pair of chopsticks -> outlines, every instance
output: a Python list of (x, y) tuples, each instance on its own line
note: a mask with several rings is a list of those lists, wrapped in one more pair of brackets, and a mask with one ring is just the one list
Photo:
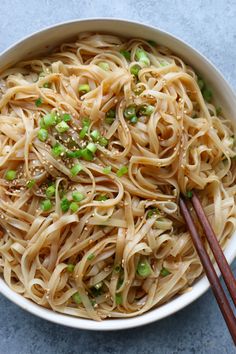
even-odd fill
[[(229, 330), (229, 331), (236, 346), (236, 318), (224, 291), (208, 254), (203, 244), (201, 237), (198, 232), (184, 197), (181, 196), (179, 202), (180, 209), (188, 228), (204, 269), (212, 288), (214, 294)], [(225, 283), (231, 296), (235, 306), (236, 306), (236, 281), (217, 239), (215, 234), (203, 209), (202, 205), (195, 192), (193, 192), (191, 199), (190, 197), (191, 202), (208, 242), (223, 277)]]

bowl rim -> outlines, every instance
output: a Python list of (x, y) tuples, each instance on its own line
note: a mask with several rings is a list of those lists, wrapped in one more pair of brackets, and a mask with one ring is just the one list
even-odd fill
[[(90, 330), (102, 330), (106, 331), (115, 330), (119, 330), (142, 326), (164, 318), (171, 315), (187, 306), (204, 294), (209, 288), (209, 283), (205, 275), (204, 275), (193, 284), (193, 290), (177, 296), (168, 302), (141, 315), (128, 318), (118, 318), (110, 319), (98, 322), (88, 319), (74, 317), (66, 314), (55, 312), (51, 309), (44, 308), (10, 289), (10, 288), (5, 282), (0, 276), (0, 293), (18, 306), (34, 315), (52, 322), (74, 328)], [(52, 30), (65, 26), (65, 27), (71, 24), (87, 22), (106, 22), (110, 23), (115, 22), (125, 25), (129, 24), (141, 27), (145, 30), (150, 30), (175, 41), (185, 47), (187, 51), (191, 52), (196, 56), (214, 71), (214, 75), (218, 77), (234, 99), (234, 103), (236, 108), (236, 96), (232, 88), (223, 75), (220, 70), (217, 69), (215, 65), (202, 54), (185, 41), (163, 29), (137, 21), (122, 18), (102, 17), (90, 17), (85, 18), (70, 20), (57, 23), (43, 28), (21, 38), (12, 44), (0, 53), (0, 63), (2, 58), (15, 48), (25, 42)], [(236, 256), (236, 231), (230, 239), (224, 252), (229, 263), (233, 261)], [(214, 266), (218, 275), (220, 274), (218, 267)], [(232, 243), (235, 247), (230, 247)]]

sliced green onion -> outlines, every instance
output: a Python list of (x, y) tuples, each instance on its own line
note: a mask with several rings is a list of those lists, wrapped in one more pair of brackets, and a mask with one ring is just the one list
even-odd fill
[(81, 158), (82, 154), (83, 149), (82, 151), (82, 149), (77, 149), (79, 150), (75, 150), (74, 153), (74, 157), (79, 158)]
[(99, 145), (106, 147), (108, 143), (108, 139), (107, 139), (104, 137), (100, 137), (99, 141)]
[(35, 104), (38, 108), (41, 104), (42, 105), (43, 102), (41, 97), (40, 97), (35, 101)]
[(156, 47), (157, 45), (157, 43), (155, 41), (151, 40), (147, 40), (147, 41), (151, 46)]
[(95, 255), (92, 253), (88, 255), (87, 260), (91, 260), (94, 259)]
[(135, 55), (137, 59), (141, 64), (142, 62), (145, 66), (149, 66), (150, 65), (150, 61), (148, 57), (146, 52), (142, 49), (138, 48), (137, 47)]
[(67, 122), (71, 120), (72, 118), (70, 114), (66, 113), (65, 114), (64, 113), (62, 117), (63, 121)]
[(67, 271), (72, 273), (74, 271), (75, 265), (73, 264), (68, 264), (67, 267)]
[(103, 168), (103, 173), (105, 174), (109, 174), (111, 171), (111, 166), (108, 166)]
[(117, 283), (117, 289), (118, 289), (123, 285), (124, 281), (124, 279), (119, 279)]
[(78, 91), (83, 94), (88, 93), (90, 90), (90, 88), (88, 84), (81, 84), (83, 85), (79, 85)]
[(121, 177), (128, 172), (128, 167), (126, 166), (122, 166), (116, 173), (118, 177)]
[(147, 218), (150, 218), (154, 215), (158, 213), (158, 212), (157, 208), (151, 208), (147, 213)]
[(66, 156), (70, 158), (74, 158), (79, 157), (77, 155), (77, 151), (67, 151), (66, 154)]
[(58, 113), (55, 113), (55, 117), (56, 123), (57, 124), (63, 121), (62, 115)]
[(138, 120), (137, 116), (133, 116), (130, 120), (131, 125), (132, 124), (136, 124), (138, 121)]
[(100, 196), (99, 194), (96, 198), (96, 201), (107, 201), (105, 200), (109, 199), (106, 195), (102, 194)]
[(116, 112), (115, 109), (111, 108), (110, 110), (106, 112), (105, 120), (105, 124), (106, 123), (110, 125), (114, 122), (116, 116)]
[(35, 185), (36, 181), (33, 179), (30, 180), (26, 183), (26, 187), (30, 189), (31, 188)]
[(138, 96), (139, 95), (145, 90), (145, 87), (143, 86), (136, 86), (133, 91), (135, 94), (136, 95)]
[(65, 148), (61, 145), (62, 144), (56, 143), (51, 150), (53, 155), (57, 157), (64, 153), (65, 152)]
[(80, 192), (76, 191), (72, 193), (72, 197), (75, 202), (80, 202), (84, 199), (84, 195)]
[(74, 176), (76, 176), (79, 172), (83, 170), (83, 169), (82, 165), (78, 163), (79, 164), (74, 165), (70, 170), (71, 174)]
[(138, 76), (138, 74), (141, 68), (138, 64), (134, 64), (136, 65), (133, 65), (130, 69), (131, 74), (135, 76)]
[(86, 135), (86, 134), (88, 131), (88, 126), (84, 126), (81, 130), (79, 134), (79, 136), (82, 140)]
[(43, 87), (46, 88), (50, 88), (51, 87), (51, 83), (47, 82), (43, 84)]
[(117, 265), (113, 267), (115, 268), (113, 268), (115, 273), (120, 273), (122, 268), (121, 269), (121, 265), (117, 264)]
[(42, 128), (40, 130), (39, 128), (38, 135), (37, 133), (38, 138), (40, 141), (45, 142), (48, 138), (48, 131), (46, 129)]
[(124, 111), (124, 115), (126, 119), (130, 119), (134, 116), (136, 116), (136, 107), (133, 105), (129, 105), (131, 106), (126, 107)]
[(202, 94), (205, 100), (205, 101), (210, 102), (211, 102), (213, 96), (212, 91), (208, 88), (207, 87), (202, 90)]
[(69, 126), (65, 121), (61, 121), (61, 122), (57, 124), (55, 128), (59, 133), (63, 133), (69, 130), (70, 127)]
[(149, 116), (154, 112), (155, 108), (155, 107), (151, 105), (147, 105), (142, 107), (141, 107), (139, 111), (139, 112), (141, 115), (145, 115)]
[(82, 126), (85, 127), (86, 125), (88, 128), (91, 123), (90, 119), (88, 118), (84, 118), (82, 122)]
[(12, 180), (16, 179), (17, 172), (14, 170), (8, 170), (5, 175), (5, 179), (9, 181), (14, 181)]
[(73, 294), (72, 298), (76, 304), (81, 304), (82, 302), (81, 296), (80, 296), (79, 292), (75, 292), (77, 293)]
[(168, 270), (168, 269), (163, 267), (160, 272), (161, 276), (165, 277), (166, 276), (172, 273)]
[(79, 207), (77, 203), (75, 202), (71, 202), (70, 206), (70, 210), (75, 213), (76, 212), (78, 211)]
[(53, 197), (55, 194), (56, 189), (55, 188), (52, 184), (51, 186), (49, 186), (46, 190), (46, 196), (49, 198)]
[(39, 123), (40, 128), (45, 128), (43, 129), (47, 128), (44, 122), (44, 119), (42, 118)]
[(88, 146), (87, 144), (86, 149), (90, 151), (94, 154), (96, 152), (97, 148), (96, 144), (95, 144), (91, 142), (92, 143), (88, 143)]
[(145, 277), (148, 277), (151, 273), (151, 268), (149, 263), (145, 260), (140, 262), (139, 261), (137, 268), (137, 272), (139, 276), (147, 278)]
[(192, 198), (193, 194), (193, 192), (191, 190), (186, 192), (186, 197), (188, 198)]
[(105, 71), (108, 71), (110, 68), (109, 64), (105, 62), (100, 62), (98, 65), (99, 67)]
[(129, 51), (125, 50), (120, 50), (120, 53), (128, 60), (132, 59), (131, 58), (131, 53)]
[(106, 117), (105, 119), (105, 123), (109, 125), (113, 124), (114, 120), (116, 119), (111, 117)]
[(115, 109), (112, 108), (106, 112), (106, 117), (113, 118), (117, 117), (116, 116), (116, 112)]
[(100, 132), (97, 130), (93, 130), (90, 134), (91, 138), (95, 141), (97, 141), (98, 140), (100, 136)]
[(70, 202), (65, 196), (61, 201), (60, 205), (63, 212), (67, 212), (69, 210), (70, 204)]
[(99, 283), (98, 283), (93, 287), (91, 289), (93, 296), (96, 297), (100, 296), (102, 293), (102, 289), (103, 283), (101, 282)]
[(91, 123), (89, 118), (84, 118), (82, 122), (82, 129), (79, 134), (80, 138), (83, 139), (88, 131), (90, 123)]
[(199, 77), (197, 80), (198, 85), (201, 91), (204, 87), (205, 85), (205, 84), (203, 80)]
[(122, 295), (120, 294), (116, 294), (115, 296), (115, 300), (117, 305), (121, 305), (122, 303)]
[(203, 80), (199, 77), (197, 80), (198, 85), (202, 93), (203, 97), (207, 102), (211, 102), (213, 96), (212, 92), (206, 85), (204, 81), (205, 80)]
[(43, 118), (43, 120), (45, 127), (48, 127), (53, 126), (57, 124), (56, 116), (55, 113), (50, 113), (46, 114)]
[(47, 199), (41, 202), (41, 208), (44, 212), (48, 211), (52, 208), (52, 204), (50, 200), (48, 199)]
[(81, 149), (80, 152), (80, 157), (87, 161), (92, 161), (94, 159), (94, 155), (91, 151), (86, 148), (85, 149)]

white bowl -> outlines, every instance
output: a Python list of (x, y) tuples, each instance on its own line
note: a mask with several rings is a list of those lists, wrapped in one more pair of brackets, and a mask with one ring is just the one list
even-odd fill
[[(169, 34), (153, 27), (125, 20), (111, 19), (87, 19), (63, 23), (43, 30), (25, 38), (12, 46), (0, 55), (0, 71), (29, 56), (36, 56), (49, 50), (56, 45), (65, 41), (75, 38), (79, 32), (90, 31), (107, 32), (122, 36), (131, 37), (138, 37), (154, 40), (160, 44), (168, 47), (179, 56), (192, 66), (207, 82), (213, 89), (214, 95), (219, 103), (224, 109), (224, 114), (236, 121), (236, 98), (233, 91), (218, 70), (203, 56), (184, 42)], [(40, 317), (59, 324), (77, 328), (95, 330), (115, 330), (136, 327), (156, 321), (168, 316), (183, 308), (201, 296), (209, 287), (208, 279), (204, 276), (194, 283), (191, 291), (176, 297), (167, 303), (140, 316), (126, 319), (111, 319), (100, 322), (96, 322), (92, 320), (77, 318), (57, 313), (39, 306), (27, 299), (11, 290), (0, 277), (0, 292), (13, 302), (22, 308)], [(225, 250), (225, 254), (228, 261), (232, 262), (236, 255), (236, 233), (234, 233)]]

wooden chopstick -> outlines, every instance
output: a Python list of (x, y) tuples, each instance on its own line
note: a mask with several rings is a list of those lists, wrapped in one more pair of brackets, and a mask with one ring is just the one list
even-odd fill
[(193, 192), (193, 196), (191, 199), (194, 209), (198, 217), (198, 219), (204, 231), (209, 244), (212, 251), (215, 259), (219, 267), (225, 283), (231, 296), (235, 306), (236, 306), (236, 281), (229, 265), (221, 248), (214, 232), (211, 226), (202, 206), (195, 192)]
[(212, 288), (214, 294), (226, 323), (235, 345), (236, 347), (236, 319), (232, 310), (229, 302), (225, 294), (222, 286), (217, 276), (216, 272), (208, 254), (206, 251), (191, 215), (186, 204), (184, 198), (180, 197), (179, 203), (181, 211), (190, 232), (195, 247), (197, 251), (202, 264), (204, 269)]

